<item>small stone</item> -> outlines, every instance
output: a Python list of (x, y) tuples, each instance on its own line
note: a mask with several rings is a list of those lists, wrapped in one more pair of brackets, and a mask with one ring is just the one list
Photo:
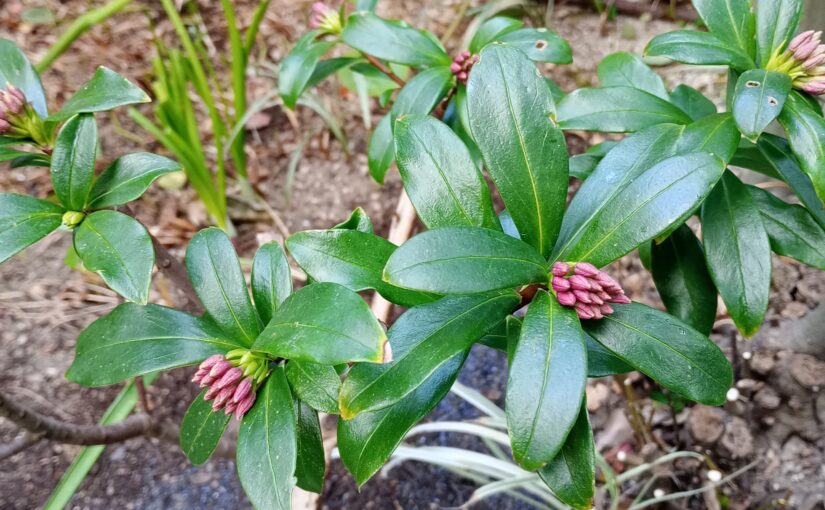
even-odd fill
[(750, 369), (757, 373), (764, 376), (770, 373), (773, 369), (776, 363), (774, 353), (754, 352), (749, 361)]
[(738, 417), (733, 417), (725, 428), (725, 431), (719, 443), (730, 453), (731, 457), (735, 459), (744, 458), (750, 456), (754, 450), (753, 437), (746, 421)]
[(724, 432), (725, 412), (718, 408), (700, 405), (697, 405), (691, 409), (690, 415), (688, 419), (688, 428), (693, 438), (698, 442), (707, 445), (711, 445), (718, 441)]
[(768, 385), (757, 392), (754, 397), (754, 402), (760, 407), (767, 410), (774, 410), (780, 407), (781, 402), (781, 398), (775, 390)]
[(789, 367), (792, 376), (798, 383), (810, 389), (817, 386), (825, 385), (825, 362), (807, 354), (794, 354), (791, 359)]

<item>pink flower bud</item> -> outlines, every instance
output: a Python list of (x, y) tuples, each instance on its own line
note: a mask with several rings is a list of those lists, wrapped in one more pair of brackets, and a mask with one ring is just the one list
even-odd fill
[(578, 290), (587, 291), (592, 290), (588, 279), (580, 275), (573, 275), (568, 279), (573, 289)]
[(803, 69), (808, 70), (812, 69), (816, 67), (825, 62), (825, 53), (823, 54), (813, 55), (803, 62)]
[(466, 50), (460, 53), (461, 60), (467, 60), (470, 56), (471, 55), (469, 51)]
[(626, 295), (622, 294), (621, 295), (613, 296), (611, 300), (611, 302), (621, 304), (629, 304), (632, 302), (631, 301)]
[[(814, 80), (807, 83), (803, 85), (802, 90), (807, 93), (814, 95), (820, 95), (825, 94), (825, 81)], [(0, 127), (0, 133), (2, 130)]]
[(196, 383), (200, 383), (203, 378), (208, 372), (204, 369), (199, 369), (195, 374), (191, 380), (191, 382)]
[(599, 272), (598, 268), (591, 264), (586, 262), (579, 262), (574, 265), (574, 273), (586, 277), (595, 277)]
[(578, 290), (574, 288), (573, 293), (577, 300), (577, 301), (589, 304), (591, 303), (590, 294), (588, 291)]
[(577, 302), (575, 295), (571, 292), (558, 292), (556, 296), (559, 303), (564, 306), (574, 306)]
[(216, 379), (222, 377), (231, 367), (232, 369), (232, 364), (226, 360), (222, 360), (214, 364), (210, 370), (209, 375), (211, 378)]
[(599, 297), (598, 293), (590, 292), (588, 293), (590, 300), (590, 302), (596, 305), (600, 305), (604, 304), (604, 300), (603, 299)]
[(23, 92), (18, 88), (12, 84), (8, 83), (6, 88), (10, 94), (16, 98), (19, 102), (23, 104), (27, 103), (27, 100)]
[(213, 399), (217, 396), (221, 389), (214, 386), (211, 386), (204, 396), (204, 400), (209, 401)]
[(610, 292), (613, 290), (621, 290), (621, 288), (617, 281), (615, 280), (603, 271), (601, 271), (595, 276), (595, 280), (602, 286), (605, 291)]
[(233, 367), (224, 374), (221, 379), (214, 383), (213, 382), (213, 386), (220, 388), (226, 388), (230, 386), (234, 389), (235, 387), (235, 383), (240, 380), (243, 376), (243, 370), (239, 367)]
[(591, 305), (590, 309), (593, 314), (593, 318), (596, 319), (602, 319), (604, 316), (601, 311), (601, 310), (600, 306), (596, 305)]
[(231, 400), (234, 393), (235, 387), (227, 387), (222, 389), (221, 389), (213, 403), (213, 411), (216, 411), (223, 407), (224, 404)]
[(233, 395), (232, 402), (237, 403), (247, 397), (252, 390), (252, 385), (253, 381), (251, 377), (247, 377), (240, 382), (237, 387)]
[(810, 57), (813, 52), (819, 45), (819, 40), (810, 40), (797, 48), (793, 53), (794, 58), (799, 61), (803, 61)]
[(569, 265), (565, 263), (561, 262), (555, 262), (552, 267), (551, 273), (552, 271), (553, 276), (562, 277), (567, 275), (569, 271)]
[(576, 305), (575, 309), (580, 319), (590, 319), (594, 318), (594, 314), (591, 308), (587, 305), (583, 303), (580, 303)]
[(553, 277), (551, 283), (553, 290), (557, 292), (563, 291), (567, 291), (572, 287), (569, 281), (563, 278), (559, 277)]
[(237, 403), (231, 401), (225, 405), (223, 409), (226, 416), (230, 415), (235, 411), (237, 407)]
[(235, 416), (237, 420), (240, 420), (243, 416), (253, 405), (256, 399), (256, 392), (251, 392), (245, 399), (238, 403), (235, 412)]
[(596, 294), (600, 299), (606, 302), (611, 300), (612, 296), (606, 292), (602, 291), (598, 291)]
[(790, 51), (794, 51), (803, 44), (804, 44), (810, 41), (815, 32), (813, 30), (809, 30), (801, 33), (794, 37), (789, 44), (788, 49)]
[(453, 74), (456, 74), (461, 71), (462, 67), (459, 63), (455, 62), (451, 64), (450, 69)]
[(212, 368), (215, 364), (225, 359), (223, 355), (217, 354), (216, 355), (210, 356), (199, 365), (199, 369), (208, 370)]
[(613, 309), (610, 305), (605, 303), (606, 304), (601, 305), (600, 309), (602, 313), (602, 314), (607, 315), (611, 314), (615, 311)]

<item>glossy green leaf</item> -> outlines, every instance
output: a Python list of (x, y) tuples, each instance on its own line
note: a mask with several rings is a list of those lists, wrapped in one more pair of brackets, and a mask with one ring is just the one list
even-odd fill
[(684, 154), (692, 152), (704, 152), (714, 155), (727, 162), (733, 157), (741, 140), (741, 135), (730, 113), (720, 113), (707, 116), (685, 127), (676, 145), (676, 154)]
[(151, 101), (148, 94), (125, 78), (111, 69), (101, 66), (96, 71), (92, 78), (79, 89), (75, 93), (63, 106), (60, 111), (51, 115), (47, 120), (52, 121), (63, 121), (79, 113), (91, 113), (107, 111), (122, 106), (140, 103), (147, 103)]
[(756, 18), (756, 39), (758, 59), (761, 67), (765, 67), (775, 49), (784, 49), (796, 33), (803, 5), (803, 0), (753, 0)]
[(360, 413), (378, 410), (394, 404), (414, 392), (421, 384), (447, 364), (457, 355), (468, 350), (477, 339), (504, 321), (505, 317), (519, 305), (520, 298), (514, 291), (469, 296), (448, 296), (436, 302), (409, 309), (389, 330), (389, 342), (393, 349), (393, 362), (385, 365), (358, 364), (351, 369), (342, 387), (340, 397), (340, 410), (342, 418), (351, 419)]
[(695, 121), (718, 112), (714, 103), (700, 92), (694, 88), (684, 84), (680, 84), (672, 90), (669, 96), (669, 100), (687, 114)]
[(469, 47), (470, 52), (476, 54), (480, 52), (483, 48), (506, 34), (519, 29), (524, 26), (523, 22), (517, 19), (506, 16), (497, 16), (487, 20), (481, 24), (471, 40)]
[(746, 186), (731, 172), (725, 174), (703, 205), (701, 212), (702, 230), (705, 253), (710, 273), (731, 316), (739, 329), (747, 338), (757, 331), (763, 320), (767, 309), (770, 288), (771, 270), (770, 244), (757, 207)]
[(383, 329), (371, 312), (368, 306), (358, 294), (340, 285), (329, 283), (314, 283), (301, 289), (285, 300), (275, 312), (271, 320), (255, 342), (254, 349), (268, 353), (273, 356), (332, 365), (349, 362), (362, 361), (381, 363), (385, 357), (386, 336)]
[(752, 13), (752, 0), (692, 0), (693, 6), (711, 32), (720, 39), (739, 49), (745, 54), (751, 56), (755, 55), (755, 19)]
[(430, 294), (403, 289), (390, 284), (382, 280), (382, 272), (388, 260), (397, 247), (388, 241), (376, 235), (355, 230), (332, 230), (307, 231), (298, 232), (287, 239), (287, 247), (298, 265), (315, 281), (337, 283), (355, 291), (374, 289), (391, 302), (406, 306), (411, 306), (431, 301), (437, 297)]
[(4, 262), (20, 251), (43, 238), (48, 234), (60, 227), (62, 221), (63, 209), (56, 204), (24, 195), (9, 193), (0, 193), (0, 263)]
[(212, 412), (213, 402), (203, 400), (207, 390), (203, 390), (195, 399), (188, 409), (181, 423), (180, 436), (180, 447), (189, 460), (197, 466), (207, 461), (216, 448), (231, 417), (221, 412)]
[[(675, 156), (649, 167), (627, 184), (618, 188), (608, 201), (598, 205), (557, 253), (556, 260), (588, 261), (597, 266), (604, 266), (628, 253), (645, 241), (656, 237), (684, 221), (708, 195), (726, 167), (722, 160), (706, 153), (692, 153), (687, 155)], [(584, 193), (593, 186), (607, 186), (614, 170), (602, 165), (587, 179), (577, 195)]]
[(470, 294), (514, 287), (531, 283), (546, 282), (548, 267), (543, 257), (529, 245), (502, 232), (487, 229), (464, 227), (453, 227), (427, 231), (412, 238), (396, 250), (390, 257), (384, 270), (384, 280), (400, 287), (446, 294)]
[(363, 87), (368, 97), (380, 97), (385, 94), (389, 94), (396, 89), (400, 88), (399, 84), (397, 83), (386, 74), (371, 64), (364, 62), (360, 62), (348, 68), (343, 69), (338, 73), (338, 77), (342, 85), (349, 90), (358, 93), (359, 87)]
[(607, 153), (619, 143), (612, 141), (606, 141), (592, 146), (584, 153), (576, 155), (570, 158), (570, 176), (578, 179), (582, 181), (589, 177)]
[(140, 304), (147, 304), (155, 256), (151, 238), (143, 225), (133, 218), (119, 212), (104, 209), (88, 215), (74, 231), (73, 241), (75, 249), (87, 269), (98, 273), (110, 288), (128, 300)]
[(582, 403), (575, 423), (558, 455), (548, 464), (538, 472), (539, 476), (556, 496), (564, 503), (576, 509), (588, 510), (593, 507), (593, 501), (595, 489), (595, 447), (592, 429), (590, 425), (586, 404)]
[(452, 60), (441, 47), (419, 30), (387, 21), (371, 13), (362, 11), (352, 14), (348, 19), (341, 37), (344, 42), (350, 46), (380, 59), (392, 62), (416, 67), (421, 66), (449, 66)]
[[(776, 171), (774, 167), (762, 153), (757, 145), (747, 140), (742, 139), (734, 155), (729, 162), (731, 166), (743, 168), (758, 172), (775, 179), (784, 180), (781, 174)], [(811, 192), (818, 203), (819, 201), (811, 186)], [(810, 180), (797, 168), (798, 171), (808, 180), (810, 185)]]
[(626, 305), (613, 305), (615, 312), (601, 320), (584, 321), (585, 331), (632, 367), (650, 377), (666, 388), (687, 398), (709, 405), (720, 405), (725, 402), (725, 396), (732, 383), (732, 369), (725, 355), (710, 339), (668, 314), (641, 304), (635, 303)]
[(261, 330), (258, 317), (250, 299), (243, 273), (233, 246), (225, 232), (217, 228), (208, 228), (200, 231), (192, 238), (188, 246), (185, 259), (187, 269), (194, 288), (209, 315), (225, 332), (230, 337), (247, 346), (251, 346)]
[(791, 90), (791, 78), (786, 74), (759, 69), (745, 72), (739, 78), (736, 85), (733, 106), (733, 116), (742, 134), (751, 141), (755, 141), (768, 125), (778, 117)]
[(50, 158), (42, 154), (28, 154), (17, 157), (10, 161), (9, 168), (38, 167), (42, 167), (49, 168), (51, 163)]
[(808, 210), (799, 205), (786, 203), (769, 192), (753, 186), (747, 186), (762, 216), (762, 222), (769, 239), (772, 250), (780, 255), (791, 257), (819, 269), (825, 269), (825, 229), (816, 222)]
[(466, 147), (447, 125), (433, 117), (417, 115), (406, 115), (398, 118), (395, 127), (396, 160), (405, 188), (422, 222), (430, 229), (454, 226), (474, 226), (496, 229), (499, 225), (496, 218), (487, 184)]
[(774, 169), (796, 194), (820, 226), (825, 227), (825, 206), (816, 193), (811, 180), (801, 169), (787, 141), (774, 135), (765, 134), (760, 139), (757, 145), (760, 152), (768, 163)]
[(314, 30), (303, 35), (288, 54), (284, 57), (280, 65), (278, 80), (279, 93), (285, 105), (290, 109), (294, 108), (299, 97), (308, 87), (321, 57), (335, 45), (334, 41), (319, 40), (320, 31)]
[(788, 97), (785, 107), (779, 117), (780, 122), (786, 130), (790, 147), (798, 160), (801, 168), (810, 178), (817, 195), (825, 203), (825, 119), (810, 106), (799, 93), (793, 92)]
[(100, 386), (114, 384), (135, 376), (197, 363), (214, 354), (222, 354), (242, 346), (237, 342), (229, 339), (207, 319), (197, 318), (176, 310), (156, 305), (139, 306), (130, 302), (118, 306), (110, 313), (98, 319), (81, 332), (77, 340), (75, 358), (65, 377), (71, 381), (86, 386)]
[(121, 157), (114, 161), (95, 181), (88, 200), (88, 208), (99, 209), (123, 204), (136, 199), (142, 195), (156, 179), (169, 173), (181, 170), (180, 165), (174, 161), (164, 157), (149, 153), (133, 153)]
[(242, 420), (237, 445), (237, 463), (238, 475), (245, 492), (254, 506), (259, 509), (291, 510), (291, 494), (296, 481), (295, 476), (298, 450), (297, 441), (296, 416), (292, 397), (283, 367), (276, 367), (259, 390), (255, 404)]
[(524, 241), (533, 246), (543, 255), (548, 255), (557, 236), (564, 208), (568, 178), (568, 160), (563, 133), (554, 124), (555, 105), (550, 92), (534, 65), (521, 51), (501, 45), (490, 45), (482, 52), (480, 62), (474, 66), (467, 87), (467, 105), (472, 135), (481, 151), (488, 170)]
[(585, 333), (587, 352), (587, 362), (588, 366), (587, 371), (588, 377), (596, 378), (610, 376), (617, 374), (621, 374), (633, 371), (634, 369), (615, 354), (610, 351), (601, 344)]
[(40, 156), (36, 153), (35, 153), (13, 149), (0, 146), (0, 162), (9, 161), (14, 160), (20, 158), (27, 158)]
[(299, 400), (295, 400), (296, 441), (297, 451), (295, 473), (297, 486), (302, 489), (320, 494), (323, 490), (323, 485), (326, 467), (326, 463), (322, 436), (318, 413), (305, 403)]
[(670, 101), (670, 97), (660, 76), (637, 56), (628, 52), (617, 52), (607, 56), (598, 64), (598, 76), (602, 87), (631, 87), (647, 92), (666, 101)]
[(98, 144), (98, 135), (96, 123), (93, 114), (79, 114), (64, 124), (58, 134), (52, 157), (51, 168), (51, 180), (55, 193), (63, 205), (69, 210), (80, 211), (85, 207), (94, 177), (94, 167)]
[(393, 119), (406, 114), (428, 114), (442, 99), (447, 93), (453, 82), (453, 77), (448, 67), (435, 67), (421, 72), (413, 77), (401, 90), (390, 112), (381, 120), (371, 136), (368, 149), (368, 164), (370, 173), (376, 181), (382, 184), (387, 171), (394, 160), (395, 154), (392, 126)]
[(298, 398), (316, 410), (331, 414), (338, 414), (338, 401), (341, 385), (340, 377), (333, 366), (295, 360), (291, 360), (287, 365), (286, 370), (287, 376), (294, 393)]
[(645, 56), (655, 56), (664, 57), (683, 63), (699, 65), (724, 65), (729, 66), (738, 71), (744, 71), (755, 68), (753, 60), (741, 50), (726, 43), (714, 34), (689, 30), (680, 30), (659, 35), (653, 38), (645, 49)]
[(262, 322), (267, 325), (278, 306), (292, 293), (292, 277), (288, 261), (283, 249), (277, 242), (271, 242), (261, 246), (256, 253), (253, 262), (251, 277), (252, 293), (255, 305)]
[(5, 87), (6, 83), (11, 83), (22, 91), (35, 110), (42, 117), (48, 116), (45, 94), (38, 74), (24, 53), (11, 41), (7, 39), (0, 38), (0, 86)]
[(547, 62), (559, 64), (572, 64), (572, 51), (569, 44), (564, 38), (544, 27), (538, 28), (522, 28), (502, 34), (496, 37), (498, 41), (522, 51), (532, 60), (536, 62)]
[(652, 275), (658, 291), (669, 312), (703, 334), (709, 335), (715, 321), (717, 306), (717, 292), (706, 265), (704, 253), (701, 243), (690, 228), (683, 224), (660, 243), (654, 243), (652, 251)]
[(618, 86), (613, 87), (577, 89), (566, 96), (558, 106), (557, 119), (561, 128), (568, 130), (576, 129), (606, 132), (635, 132), (650, 126), (663, 123), (686, 124), (691, 123), (691, 118), (679, 108), (667, 101), (637, 88)]
[(557, 300), (546, 291), (540, 290), (529, 305), (511, 361), (506, 396), (506, 417), (514, 458), (526, 470), (536, 470), (547, 464), (559, 453), (579, 414), (587, 376), (587, 364), (585, 340), (576, 312), (559, 304)]
[(371, 234), (374, 233), (374, 226), (372, 221), (364, 210), (360, 207), (357, 207), (351, 214), (347, 220), (334, 226), (333, 229), (350, 230), (354, 230)]
[(378, 411), (360, 414), (351, 420), (338, 420), (338, 447), (342, 461), (360, 487), (375, 474), (385, 463), (410, 429), (433, 409), (451, 388), (466, 357), (466, 352), (455, 356), (421, 384), (415, 391), (397, 403)]

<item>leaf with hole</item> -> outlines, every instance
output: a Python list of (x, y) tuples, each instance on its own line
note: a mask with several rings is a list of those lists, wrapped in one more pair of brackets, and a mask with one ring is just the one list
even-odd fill
[(791, 90), (792, 83), (790, 77), (783, 73), (760, 70), (751, 70), (741, 74), (736, 85), (733, 106), (733, 115), (737, 125), (744, 136), (754, 142), (770, 123), (778, 117), (783, 108), (787, 97)]

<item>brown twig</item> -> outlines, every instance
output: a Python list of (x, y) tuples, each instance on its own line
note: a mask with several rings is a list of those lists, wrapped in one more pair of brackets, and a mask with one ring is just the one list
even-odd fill
[(16, 454), (37, 443), (42, 439), (42, 435), (27, 431), (25, 431), (14, 440), (8, 444), (0, 445), (0, 462)]
[(366, 60), (385, 74), (397, 84), (402, 87), (407, 83), (404, 80), (395, 74), (390, 68), (386, 66), (373, 56), (366, 53), (362, 53)]
[(149, 404), (146, 388), (142, 377), (137, 375), (134, 379), (135, 386), (138, 399), (139, 407), (144, 413), (151, 414), (151, 408)]

